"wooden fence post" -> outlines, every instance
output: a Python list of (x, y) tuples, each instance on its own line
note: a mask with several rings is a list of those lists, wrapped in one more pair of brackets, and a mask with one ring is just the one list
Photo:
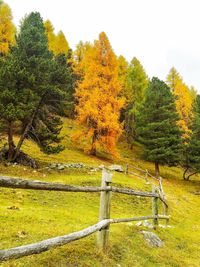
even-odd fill
[[(166, 200), (166, 198), (163, 190), (162, 181), (162, 177), (159, 177), (159, 183), (160, 189), (161, 197)], [(165, 204), (165, 203), (162, 202), (163, 207), (163, 211), (164, 215), (168, 216), (168, 208)], [(166, 219), (166, 225), (168, 225), (169, 221), (169, 219)]]
[[(152, 216), (158, 216), (158, 197), (153, 197), (152, 200)], [(158, 225), (158, 218), (154, 218), (153, 221), (154, 230), (155, 229), (156, 229)], [(158, 193), (158, 191), (154, 185), (152, 191), (154, 193)]]
[[(109, 219), (110, 218), (110, 214), (111, 196), (112, 192), (110, 191), (102, 191), (100, 197), (100, 203), (99, 220)], [(109, 224), (108, 226), (102, 229), (98, 232), (97, 241), (98, 245), (101, 249), (105, 249), (108, 244), (109, 232)], [(111, 185), (112, 181), (112, 174), (107, 172), (105, 169), (103, 169), (102, 174), (102, 182), (101, 186), (104, 187)]]

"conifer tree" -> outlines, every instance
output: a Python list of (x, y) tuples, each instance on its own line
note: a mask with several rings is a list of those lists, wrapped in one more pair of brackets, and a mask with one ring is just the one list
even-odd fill
[(79, 138), (85, 134), (87, 141), (87, 145), (84, 149), (92, 155), (95, 155), (98, 149), (107, 152), (114, 156), (118, 155), (116, 148), (116, 141), (122, 131), (122, 127), (119, 122), (119, 112), (123, 105), (124, 100), (118, 96), (121, 90), (121, 86), (118, 77), (118, 68), (117, 59), (112, 49), (106, 34), (103, 31), (99, 36), (99, 40), (95, 41), (94, 46), (89, 49), (88, 50), (83, 60), (85, 66), (83, 79), (79, 81), (75, 94), (78, 104), (76, 108), (77, 114), (77, 122), (80, 124), (85, 126), (85, 131), (80, 133)]
[(48, 40), (48, 44), (49, 52), (50, 50), (53, 54), (55, 52), (55, 48), (56, 36), (54, 32), (54, 28), (51, 22), (49, 21), (51, 20), (47, 20), (44, 22), (45, 30)]
[(127, 136), (127, 139), (130, 144), (136, 139), (136, 134), (135, 130), (138, 111), (141, 105), (144, 100), (145, 91), (146, 91), (148, 84), (148, 78), (143, 67), (140, 62), (136, 57), (134, 57), (131, 62), (128, 68), (127, 72), (126, 81), (126, 85), (124, 89), (124, 94), (126, 98), (125, 122), (125, 128)]
[(191, 129), (189, 128), (191, 117), (192, 119), (192, 104), (194, 97), (193, 93), (183, 81), (182, 77), (178, 73), (175, 68), (172, 68), (169, 73), (167, 77), (167, 83), (176, 97), (176, 107), (177, 111), (179, 114), (180, 118), (178, 122), (179, 127), (180, 127), (183, 132), (183, 138), (187, 139), (190, 135), (191, 133)]
[[(20, 153), (21, 148), (25, 138), (30, 137), (36, 142), (45, 153), (54, 153), (59, 152), (63, 148), (59, 145), (60, 139), (58, 135), (60, 131), (62, 123), (58, 116), (59, 104), (66, 96), (66, 85), (67, 77), (66, 73), (67, 65), (65, 55), (54, 58), (48, 49), (48, 44), (42, 19), (39, 13), (33, 12), (23, 20), (16, 42), (16, 46), (13, 47), (8, 57), (4, 61), (6, 68), (1, 63), (0, 73), (1, 83), (0, 87), (1, 93), (1, 110), (5, 113), (4, 120), (9, 130), (10, 120), (13, 124), (17, 121), (21, 121), (21, 128), (19, 141), (15, 144), (9, 145), (9, 160), (15, 161)], [(12, 152), (10, 149), (12, 146)]]
[(64, 54), (67, 56), (69, 48), (69, 45), (63, 32), (61, 31), (60, 30), (56, 36), (55, 42), (54, 53), (55, 55)]
[(192, 134), (187, 144), (185, 144), (185, 151), (184, 164), (185, 170), (183, 176), (184, 180), (189, 180), (190, 177), (195, 174), (200, 172), (200, 95), (197, 95), (196, 99), (193, 106), (193, 112), (194, 116), (191, 124)]
[[(126, 101), (127, 103), (127, 97), (126, 92), (127, 80), (126, 82), (127, 77), (128, 63), (125, 58), (121, 55), (118, 58), (118, 75), (122, 90), (121, 88), (121, 90), (120, 94)], [(126, 110), (126, 103), (125, 103), (123, 108), (121, 109), (120, 114), (120, 122), (124, 122), (125, 118)]]
[(11, 45), (13, 45), (15, 42), (15, 34), (16, 30), (14, 25), (12, 21), (12, 14), (11, 10), (7, 4), (2, 1), (0, 1), (0, 55), (4, 55), (8, 53)]
[(155, 163), (155, 174), (158, 178), (159, 174), (159, 165), (162, 164), (175, 165), (180, 162), (181, 157), (182, 145), (181, 133), (179, 127), (177, 126), (178, 116), (175, 105), (175, 99), (171, 92), (169, 87), (162, 81), (154, 77), (151, 81), (147, 89), (144, 102), (142, 106), (139, 111), (139, 115), (137, 125), (137, 132), (139, 137), (139, 141), (144, 145), (144, 158)]

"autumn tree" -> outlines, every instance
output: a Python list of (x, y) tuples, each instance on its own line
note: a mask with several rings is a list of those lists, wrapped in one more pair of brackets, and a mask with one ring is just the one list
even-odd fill
[(8, 53), (9, 51), (10, 46), (14, 44), (15, 42), (15, 34), (16, 30), (12, 20), (13, 19), (11, 10), (7, 4), (2, 1), (0, 1), (0, 55), (4, 55)]
[(181, 119), (177, 122), (183, 132), (183, 136), (184, 138), (188, 138), (191, 133), (191, 131), (189, 127), (191, 118), (192, 116), (192, 103), (195, 97), (194, 95), (194, 91), (191, 91), (188, 87), (183, 81), (181, 77), (174, 67), (172, 68), (169, 73), (167, 77), (167, 83), (171, 89), (176, 98), (176, 108), (179, 114), (180, 118)]
[(197, 95), (196, 99), (193, 105), (193, 114), (194, 114), (191, 125), (192, 132), (191, 136), (188, 141), (185, 145), (184, 162), (185, 172), (184, 170), (183, 176), (184, 180), (189, 180), (190, 177), (195, 174), (200, 172), (200, 95)]
[(57, 34), (54, 33), (54, 28), (50, 20), (46, 20), (44, 23), (45, 31), (48, 39), (48, 43), (49, 51), (50, 51), (56, 56), (60, 54), (65, 54), (66, 58), (67, 57), (69, 49), (69, 45), (63, 32), (61, 31), (57, 32), (59, 33)]
[(147, 89), (145, 96), (145, 100), (142, 106), (140, 107), (139, 112), (137, 124), (137, 133), (140, 141), (144, 146), (144, 155), (145, 159), (151, 161), (155, 163), (155, 174), (158, 178), (159, 174), (159, 165), (162, 164), (175, 165), (179, 163), (181, 159), (182, 151), (182, 145), (181, 132), (177, 124), (178, 118), (178, 114), (176, 110), (175, 102), (175, 98), (171, 92), (169, 87), (162, 81), (154, 77), (151, 81)]
[(67, 56), (69, 48), (69, 45), (63, 32), (61, 31), (60, 30), (56, 36), (55, 44), (54, 53), (56, 55), (61, 54), (65, 54)]
[(135, 57), (134, 57), (131, 62), (128, 68), (127, 72), (126, 81), (126, 85), (124, 89), (124, 94), (126, 98), (125, 122), (125, 128), (127, 136), (128, 143), (132, 143), (133, 141), (136, 137), (136, 122), (139, 108), (144, 100), (145, 92), (147, 88), (148, 84), (148, 78), (146, 73), (144, 69), (139, 60)]
[(47, 20), (44, 22), (45, 30), (48, 40), (48, 44), (49, 52), (50, 50), (53, 54), (55, 50), (55, 48), (56, 36), (54, 32), (54, 28), (51, 22), (49, 21), (51, 20)]
[(95, 41), (93, 46), (87, 51), (83, 60), (86, 67), (83, 78), (78, 84), (75, 95), (78, 102), (76, 109), (77, 113), (77, 122), (85, 127), (79, 136), (80, 141), (81, 136), (85, 136), (87, 140), (87, 145), (84, 149), (92, 155), (96, 155), (97, 149), (102, 150), (114, 156), (118, 155), (116, 147), (116, 142), (122, 131), (122, 127), (119, 122), (120, 109), (122, 108), (124, 100), (118, 96), (121, 90), (121, 86), (118, 77), (118, 66), (117, 59), (106, 35), (103, 31), (99, 36), (99, 39)]

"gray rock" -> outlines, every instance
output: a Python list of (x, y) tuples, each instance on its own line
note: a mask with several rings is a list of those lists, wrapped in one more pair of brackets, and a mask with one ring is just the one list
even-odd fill
[(164, 243), (155, 233), (146, 231), (142, 231), (141, 233), (143, 234), (144, 238), (147, 242), (150, 247), (161, 247), (165, 244)]
[(107, 168), (112, 171), (123, 172), (124, 171), (122, 166), (120, 165), (111, 165)]
[(148, 228), (153, 229), (154, 227), (153, 226), (149, 221), (145, 220), (144, 222), (143, 220), (143, 226), (147, 227)]
[(135, 224), (137, 226), (143, 226), (151, 229), (155, 228), (153, 226), (149, 221), (145, 220), (144, 221), (140, 221)]
[(99, 171), (99, 168), (91, 168), (90, 170), (91, 172), (95, 172)]
[(106, 167), (102, 164), (97, 167), (102, 170)]
[(142, 221), (137, 222), (135, 225), (138, 226), (142, 226), (143, 225)]
[(57, 168), (59, 170), (64, 170), (65, 168), (65, 166), (60, 164)]
[(53, 163), (49, 165), (50, 166), (48, 167), (53, 169), (57, 167), (57, 164)]

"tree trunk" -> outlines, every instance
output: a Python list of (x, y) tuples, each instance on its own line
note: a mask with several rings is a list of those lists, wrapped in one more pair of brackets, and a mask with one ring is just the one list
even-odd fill
[(157, 162), (155, 162), (155, 177), (158, 178), (159, 178), (160, 174), (159, 167), (159, 163)]
[(96, 156), (96, 144), (97, 136), (97, 132), (95, 129), (92, 137), (92, 142), (91, 146), (90, 155), (92, 155)]
[(8, 124), (8, 133), (7, 131), (8, 139), (8, 161), (11, 161), (15, 151), (15, 145), (13, 139), (13, 123), (11, 120)]
[(46, 91), (41, 98), (37, 106), (33, 112), (31, 117), (22, 134), (18, 143), (13, 157), (12, 160), (15, 161), (20, 151), (22, 145), (30, 128), (32, 125), (34, 120), (38, 113), (40, 107), (46, 94)]
[(187, 170), (188, 172), (188, 167), (187, 167), (184, 172), (183, 175), (183, 179), (186, 180), (187, 179), (186, 176)]
[(190, 174), (189, 174), (186, 179), (188, 182), (190, 178), (190, 177), (198, 173), (199, 172), (194, 172)]

